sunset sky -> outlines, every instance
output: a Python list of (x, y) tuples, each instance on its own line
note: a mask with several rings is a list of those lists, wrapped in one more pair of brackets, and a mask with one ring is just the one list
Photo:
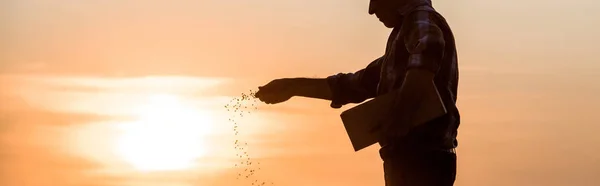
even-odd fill
[[(352, 105), (335, 110), (324, 101), (295, 98), (282, 105), (261, 105), (249, 115), (237, 118), (240, 133), (235, 136), (230, 118), (238, 115), (224, 108), (232, 99), (277, 77), (323, 77), (340, 72), (351, 72), (362, 68), (383, 53), (389, 30), (367, 13), (368, 0), (41, 0), (0, 0), (0, 186), (222, 186), (250, 185), (251, 179), (235, 179), (241, 169), (235, 165), (238, 161), (234, 147), (235, 139), (247, 142), (249, 156), (261, 165), (255, 179), (282, 186), (383, 185), (382, 164), (376, 146), (354, 153), (338, 114)], [(457, 39), (461, 74), (458, 106), (463, 117), (459, 135), (457, 186), (595, 186), (600, 182), (600, 119), (596, 111), (600, 110), (600, 53), (600, 1), (590, 0), (494, 0), (433, 0), (435, 8), (446, 17)]]

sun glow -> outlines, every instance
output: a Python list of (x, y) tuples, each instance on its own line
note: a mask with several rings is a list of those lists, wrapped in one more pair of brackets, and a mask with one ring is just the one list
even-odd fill
[(122, 134), (118, 142), (116, 150), (119, 155), (127, 162), (140, 171), (154, 171), (177, 170), (185, 169), (193, 167), (197, 159), (204, 155), (208, 149), (203, 143), (203, 137), (211, 131), (210, 127), (213, 123), (209, 113), (199, 110), (187, 105), (176, 96), (166, 95), (155, 95), (148, 97), (148, 101), (137, 110), (138, 118), (135, 122), (126, 123), (121, 126)]

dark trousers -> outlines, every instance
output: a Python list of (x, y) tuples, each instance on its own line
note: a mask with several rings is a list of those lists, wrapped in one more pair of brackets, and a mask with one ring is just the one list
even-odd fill
[(430, 151), (426, 152), (412, 152), (408, 153), (404, 152), (396, 153), (390, 153), (382, 154), (382, 158), (384, 163), (385, 186), (453, 186), (456, 178), (456, 163), (457, 159), (456, 154), (450, 151)]

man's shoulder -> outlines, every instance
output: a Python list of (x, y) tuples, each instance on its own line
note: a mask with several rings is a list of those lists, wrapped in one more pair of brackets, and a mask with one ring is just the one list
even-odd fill
[(443, 16), (430, 6), (419, 6), (408, 12), (404, 17), (404, 24), (413, 25), (417, 24), (420, 25), (445, 25), (446, 22)]

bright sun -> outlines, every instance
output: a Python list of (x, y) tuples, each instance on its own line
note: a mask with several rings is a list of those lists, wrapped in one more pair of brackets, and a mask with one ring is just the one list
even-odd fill
[(116, 150), (121, 157), (135, 168), (142, 171), (154, 171), (177, 170), (186, 169), (194, 166), (195, 160), (205, 154), (206, 148), (202, 141), (205, 135), (210, 132), (211, 118), (207, 112), (203, 112), (187, 105), (175, 96), (167, 95), (155, 95), (149, 97), (146, 103), (137, 110), (138, 118), (135, 122), (127, 123), (122, 125), (123, 132), (118, 142)]

